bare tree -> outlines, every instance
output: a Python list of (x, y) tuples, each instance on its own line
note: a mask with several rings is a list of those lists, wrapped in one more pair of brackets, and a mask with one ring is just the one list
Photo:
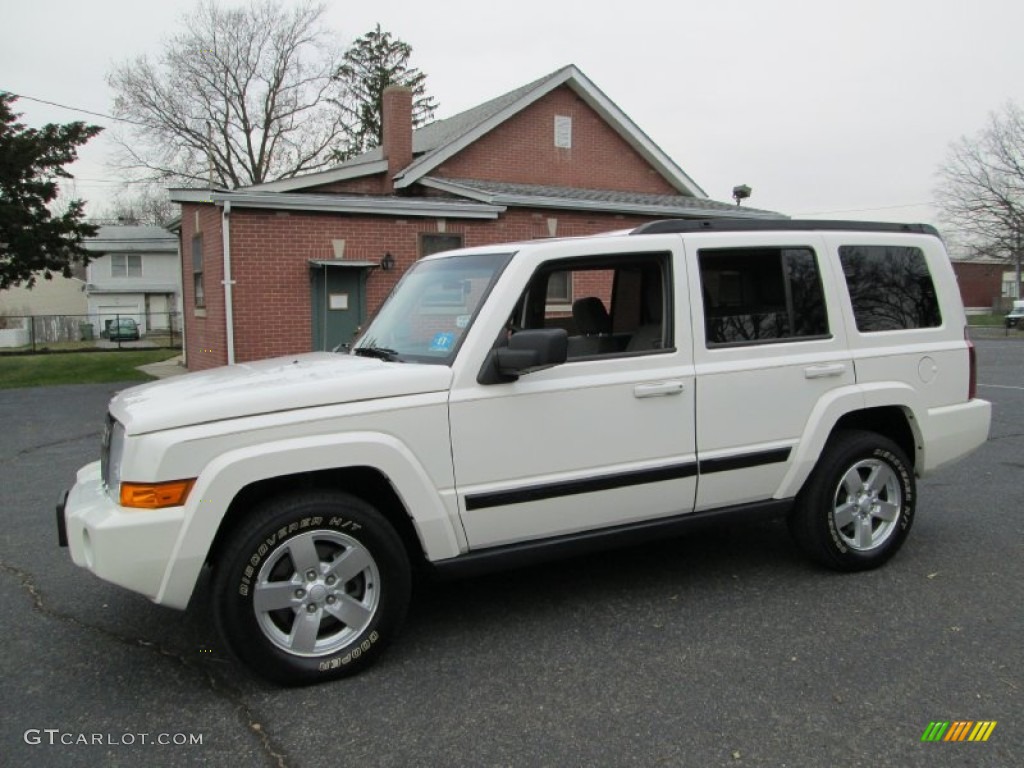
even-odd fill
[(106, 79), (115, 92), (114, 113), (131, 123), (119, 140), (123, 150), (122, 167), (144, 178), (196, 186), (211, 180), (220, 187), (234, 188), (318, 170), (336, 161), (334, 151), (347, 143), (348, 132), (337, 104), (345, 102), (344, 87), (333, 78), (342, 63), (342, 47), (320, 23), (324, 8), (307, 0), (288, 4), (266, 0), (235, 8), (222, 7), (216, 0), (201, 0), (195, 10), (183, 17), (184, 31), (168, 40), (158, 64), (144, 56), (116, 65)]
[(171, 202), (166, 190), (154, 184), (127, 185), (116, 194), (112, 202), (103, 209), (98, 218), (106, 222), (121, 224), (167, 226), (177, 218), (178, 206)]
[(942, 184), (936, 191), (936, 198), (941, 209), (950, 223), (980, 250), (1016, 261), (1018, 287), (1021, 280), (1021, 261), (1024, 236), (1024, 111), (1011, 101), (998, 113), (991, 114), (988, 125), (974, 137), (963, 137), (951, 144), (948, 156), (939, 173)]

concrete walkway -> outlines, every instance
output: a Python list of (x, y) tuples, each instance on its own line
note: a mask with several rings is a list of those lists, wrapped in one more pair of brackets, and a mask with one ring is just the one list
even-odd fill
[(160, 379), (171, 377), (188, 373), (188, 370), (184, 367), (182, 355), (177, 356), (164, 361), (139, 366), (138, 370)]

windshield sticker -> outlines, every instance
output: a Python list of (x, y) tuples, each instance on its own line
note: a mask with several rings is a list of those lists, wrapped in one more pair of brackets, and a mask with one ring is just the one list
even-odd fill
[(457, 316), (456, 320), (456, 324), (457, 328), (462, 329), (467, 327), (471, 318), (471, 315), (467, 314)]
[(432, 340), (429, 347), (429, 351), (434, 352), (450, 352), (454, 346), (455, 338), (455, 334), (448, 332), (440, 332), (435, 335)]

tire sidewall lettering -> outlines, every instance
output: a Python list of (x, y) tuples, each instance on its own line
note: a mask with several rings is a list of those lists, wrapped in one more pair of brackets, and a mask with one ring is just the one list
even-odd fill
[(913, 485), (907, 468), (899, 457), (884, 449), (880, 448), (874, 451), (874, 457), (884, 462), (897, 473), (903, 502), (898, 523), (899, 530), (904, 531), (909, 527), (915, 504)]
[(249, 596), (252, 580), (260, 565), (268, 553), (275, 550), (276, 546), (292, 538), (293, 534), (307, 532), (321, 528), (333, 528), (348, 533), (359, 531), (363, 528), (359, 523), (341, 516), (332, 516), (325, 523), (324, 516), (306, 516), (285, 526), (281, 526), (275, 531), (266, 536), (256, 547), (255, 551), (248, 559), (248, 563), (243, 570), (238, 585), (238, 595), (245, 598)]
[[(248, 508), (244, 517), (236, 517), (213, 566), (211, 606), (218, 631), (233, 654), (256, 675), (283, 685), (303, 685), (354, 674), (373, 662), (401, 629), (411, 595), (411, 563), (409, 554), (394, 524), (370, 501), (342, 490), (318, 488), (283, 491)], [(376, 592), (372, 614), (365, 615), (345, 633), (343, 625), (322, 625), (318, 630), (325, 640), (320, 650), (306, 655), (295, 652), (266, 622), (277, 623), (277, 618), (256, 611), (255, 596), (261, 570), (285, 555), (284, 549), (294, 537), (315, 534), (313, 538), (337, 541), (347, 540), (365, 550), (371, 560)], [(306, 605), (306, 595), (295, 595), (296, 599), (282, 604), (293, 607)], [(325, 549), (317, 554), (323, 566)], [(327, 596), (318, 592), (314, 604)], [(277, 630), (288, 631), (286, 624), (278, 624)]]
[[(902, 502), (897, 525), (899, 532), (905, 532), (911, 524), (915, 500), (912, 483), (905, 463), (896, 455), (884, 448), (875, 448), (866, 456), (882, 462), (897, 474)], [(831, 541), (837, 553), (849, 557), (865, 557), (869, 554), (852, 550), (843, 539), (836, 525), (833, 509), (824, 510), (826, 527)], [(884, 550), (893, 545), (895, 541), (891, 538), (878, 549)]]
[[(341, 531), (351, 535), (364, 527), (352, 519), (336, 515), (326, 519), (322, 516), (305, 517), (280, 528), (264, 537), (255, 547), (255, 552), (250, 556), (238, 582), (238, 594), (241, 598), (247, 612), (253, 613), (250, 596), (254, 578), (260, 566), (269, 554), (276, 552), (279, 547), (298, 535), (324, 530)], [(375, 618), (368, 630), (354, 640), (355, 646), (349, 645), (337, 651), (332, 656), (311, 659), (317, 666), (316, 671), (320, 673), (333, 673), (359, 659), (381, 640), (381, 634), (373, 627), (378, 623)]]

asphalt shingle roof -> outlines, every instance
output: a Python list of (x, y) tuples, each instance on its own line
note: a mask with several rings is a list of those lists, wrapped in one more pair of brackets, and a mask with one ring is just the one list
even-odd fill
[(87, 251), (104, 253), (119, 252), (176, 252), (179, 240), (174, 234), (159, 226), (133, 225), (122, 226), (114, 225), (100, 226), (97, 236), (83, 240), (83, 246)]
[(502, 204), (523, 203), (530, 199), (543, 200), (555, 200), (590, 203), (603, 203), (612, 206), (620, 205), (639, 206), (654, 209), (664, 209), (666, 213), (705, 212), (716, 212), (724, 214), (759, 215), (775, 217), (781, 216), (774, 212), (707, 199), (678, 195), (647, 194), (624, 191), (524, 184), (470, 179), (437, 179), (437, 181), (481, 193), (488, 197), (487, 202)]
[[(413, 154), (418, 156), (429, 153), (456, 140), (513, 104), (559, 72), (560, 70), (448, 118), (435, 121), (413, 130)], [(334, 168), (345, 168), (383, 160), (383, 150), (380, 146), (350, 158)]]

